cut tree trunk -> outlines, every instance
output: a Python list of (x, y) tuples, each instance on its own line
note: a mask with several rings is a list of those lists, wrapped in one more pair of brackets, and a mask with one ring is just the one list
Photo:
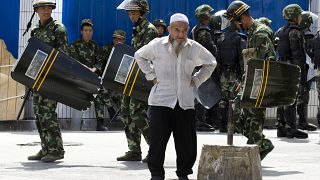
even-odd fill
[(197, 179), (200, 180), (262, 180), (261, 162), (259, 152), (259, 147), (254, 145), (252, 146), (229, 146), (207, 145), (203, 145), (199, 163)]

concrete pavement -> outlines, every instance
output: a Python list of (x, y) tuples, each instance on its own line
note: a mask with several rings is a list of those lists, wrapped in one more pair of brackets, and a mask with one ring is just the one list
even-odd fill
[[(30, 132), (17, 132), (0, 132), (0, 179), (11, 180), (33, 180), (37, 179), (71, 180), (121, 180), (125, 179), (134, 180), (145, 180), (150, 179), (150, 174), (148, 170), (147, 165), (140, 162), (117, 162), (116, 157), (124, 154), (127, 150), (127, 145), (124, 132), (120, 131), (97, 132), (91, 131), (63, 131), (63, 137), (66, 153), (64, 159), (55, 163), (45, 163), (34, 161), (28, 161), (27, 156), (36, 153), (40, 149), (39, 138), (36, 131)], [(319, 131), (309, 133), (309, 139), (304, 140), (294, 139), (281, 139), (276, 137), (276, 130), (265, 130), (266, 137), (269, 137), (276, 147), (262, 162), (263, 179), (267, 180), (280, 179), (300, 180), (304, 179), (311, 180), (316, 180), (320, 179), (320, 144)], [(198, 133), (198, 158), (194, 167), (194, 174), (188, 177), (192, 179), (196, 179), (197, 170), (202, 144), (226, 145), (226, 134), (212, 133)], [(165, 163), (166, 179), (176, 179), (175, 152), (172, 137), (168, 144)], [(234, 138), (235, 145), (244, 145), (246, 141), (245, 137), (236, 134)], [(144, 140), (142, 140), (142, 146), (143, 156), (146, 156), (148, 148)]]

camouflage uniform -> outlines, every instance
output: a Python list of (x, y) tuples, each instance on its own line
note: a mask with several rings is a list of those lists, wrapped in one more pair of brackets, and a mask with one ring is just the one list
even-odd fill
[(303, 104), (303, 99), (304, 89), (306, 86), (307, 75), (306, 64), (305, 40), (300, 28), (294, 20), (296, 18), (301, 14), (302, 10), (300, 6), (295, 4), (291, 4), (286, 6), (283, 10), (284, 19), (288, 20), (288, 24), (280, 28), (276, 33), (277, 38), (279, 39), (277, 49), (279, 56), (279, 60), (285, 62), (299, 66), (301, 70), (301, 75), (300, 79), (298, 92), (297, 97), (295, 103), (289, 106), (285, 106), (284, 108), (279, 108), (278, 111), (279, 116), (278, 121), (278, 126), (277, 137), (286, 137), (291, 138), (295, 137), (300, 138), (307, 138), (308, 134), (298, 130), (296, 124), (296, 116), (297, 104)]
[[(34, 93), (33, 98), (33, 106), (36, 119), (36, 125), (40, 136), (41, 142), (41, 150), (37, 155), (28, 157), (29, 160), (40, 160), (47, 162), (51, 162), (64, 157), (64, 151), (62, 138), (56, 112), (57, 102), (53, 100), (49, 99), (42, 95)], [(31, 31), (31, 36), (39, 39), (62, 52), (68, 53), (68, 43), (67, 32), (65, 26), (61, 23), (51, 18), (43, 24), (38, 23)], [(36, 4), (36, 7), (34, 1), (34, 9), (44, 4)], [(54, 157), (45, 158), (51, 155)], [(45, 5), (53, 5), (49, 3)], [(54, 3), (53, 10), (55, 7)]]
[[(102, 91), (96, 98), (97, 101), (100, 102), (106, 106), (108, 110), (115, 107), (118, 109), (120, 108), (120, 107), (122, 96), (120, 93), (117, 93), (109, 89), (105, 90), (101, 90), (98, 92)], [(106, 45), (101, 48), (99, 54), (99, 61), (100, 61), (98, 66), (101, 68), (101, 73), (103, 73), (109, 57), (113, 47), (115, 47), (114, 46), (113, 42), (112, 44)], [(113, 34), (113, 38), (121, 38), (125, 39), (126, 34), (125, 33), (123, 30), (118, 30), (115, 30)], [(115, 115), (113, 112), (113, 114), (109, 112), (110, 118), (111, 118)], [(103, 111), (100, 111), (100, 115), (102, 113), (103, 115)]]
[(273, 22), (269, 19), (265, 17), (260, 17), (262, 18), (258, 18), (257, 21), (260, 21), (258, 22), (262, 23), (271, 28), (271, 23)]
[[(94, 41), (90, 40), (89, 42), (85, 42), (85, 41), (81, 39), (82, 40), (78, 40), (71, 44), (70, 49), (71, 57), (75, 58), (76, 60), (90, 68), (94, 67), (98, 69), (97, 72), (100, 76), (101, 74), (101, 66), (98, 58), (99, 48), (97, 44)], [(104, 118), (104, 106), (105, 104), (108, 108), (112, 107), (112, 103), (110, 101), (110, 94), (107, 89), (106, 91), (104, 88), (100, 88), (97, 95), (94, 100), (95, 110), (97, 121), (102, 121), (102, 125), (103, 124)]]
[(240, 83), (242, 75), (244, 71), (243, 64), (242, 50), (246, 47), (246, 36), (236, 31), (233, 26), (230, 26), (227, 31), (223, 33), (220, 37), (217, 42), (217, 62), (219, 63), (220, 67), (221, 76), (220, 80), (221, 86), (222, 98), (219, 104), (219, 117), (220, 121), (219, 126), (220, 132), (226, 132), (227, 130), (228, 115), (229, 101), (235, 99), (236, 95), (235, 90), (238, 84)]
[[(307, 122), (308, 118), (307, 114), (308, 114), (309, 92), (311, 88), (312, 82), (313, 82), (315, 78), (306, 81), (305, 86), (303, 89), (302, 101), (299, 102), (302, 102), (297, 104), (297, 113), (299, 117), (298, 122), (298, 128), (304, 130), (313, 131), (317, 130), (317, 126)], [(305, 48), (306, 54), (310, 57), (311, 63), (313, 60), (314, 55), (314, 51), (313, 42), (315, 37), (312, 33), (309, 28), (313, 22), (313, 16), (318, 19), (317, 15), (307, 11), (305, 11), (301, 13), (301, 20), (299, 25), (301, 29), (305, 42)], [(308, 70), (312, 71), (313, 66), (308, 66), (312, 64), (309, 64), (306, 60), (305, 68), (306, 66), (306, 76), (308, 76)]]
[[(265, 158), (266, 156), (274, 147), (272, 143), (269, 139), (266, 139), (263, 133), (263, 126), (265, 118), (265, 108), (243, 108), (237, 123), (235, 123), (243, 127), (237, 127), (242, 134), (248, 138), (247, 144), (257, 144), (259, 147), (261, 160)], [(275, 53), (273, 43), (274, 37), (273, 33), (271, 29), (265, 25), (255, 20), (249, 29), (247, 29), (247, 40), (246, 49), (250, 48), (256, 52), (254, 53), (258, 56), (254, 58), (265, 60), (275, 60)], [(227, 15), (229, 20), (234, 21), (238, 21), (242, 14), (247, 11), (250, 7), (246, 4), (241, 1), (233, 1), (229, 6), (227, 10)], [(238, 94), (238, 102), (236, 102), (236, 106), (241, 106), (239, 101), (241, 94)], [(243, 54), (244, 58), (244, 61), (250, 58), (247, 54)], [(239, 117), (240, 112), (235, 111), (235, 117)]]
[[(121, 105), (122, 121), (125, 127), (125, 132), (127, 139), (129, 151), (125, 156), (119, 157), (116, 159), (120, 161), (127, 160), (141, 160), (141, 149), (140, 145), (141, 141), (141, 135), (142, 133), (147, 143), (149, 144), (149, 126), (147, 114), (147, 110), (148, 106), (147, 103), (130, 97), (123, 94)], [(145, 13), (141, 15), (143, 16), (139, 18), (138, 22), (135, 23), (135, 27), (133, 27), (132, 34), (132, 40), (131, 44), (134, 48), (138, 49), (147, 44), (153, 39), (157, 37), (157, 30), (154, 25), (149, 22), (145, 17)], [(125, 8), (127, 11), (132, 10), (138, 10), (141, 12), (147, 13), (149, 9), (146, 0), (131, 0)]]
[[(195, 11), (195, 15), (197, 19), (199, 22), (199, 24), (193, 27), (191, 31), (191, 38), (199, 43), (203, 46), (215, 56), (216, 56), (216, 46), (215, 46), (213, 38), (211, 34), (211, 30), (209, 26), (209, 24), (205, 24), (204, 25), (203, 20), (210, 20), (213, 11), (212, 7), (206, 4), (198, 6)], [(198, 131), (212, 131), (216, 130), (211, 126), (212, 125), (206, 124), (205, 119), (208, 118), (207, 121), (211, 121), (211, 117), (213, 113), (213, 109), (217, 109), (218, 105), (217, 105), (213, 107), (209, 110), (205, 109), (200, 103), (196, 103), (195, 105), (196, 119), (196, 127)], [(215, 80), (216, 84), (219, 84), (219, 80), (218, 73), (214, 72), (212, 77), (214, 77), (211, 79)], [(206, 113), (208, 117), (204, 117), (206, 116)]]

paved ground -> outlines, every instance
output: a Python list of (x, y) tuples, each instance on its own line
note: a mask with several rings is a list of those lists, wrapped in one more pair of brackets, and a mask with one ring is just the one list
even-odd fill
[[(18, 180), (52, 179), (57, 180), (116, 180), (120, 179), (139, 180), (146, 180), (150, 178), (150, 175), (146, 165), (140, 162), (117, 162), (116, 157), (122, 155), (127, 149), (124, 131), (95, 132), (85, 131), (78, 132), (68, 131), (63, 132), (63, 137), (66, 151), (65, 158), (61, 161), (49, 164), (38, 162), (27, 161), (27, 156), (36, 153), (39, 149), (39, 139), (36, 131), (33, 132), (0, 132), (0, 179), (9, 180), (11, 179)], [(306, 180), (316, 180), (320, 179), (320, 144), (319, 131), (310, 133), (308, 140), (288, 139), (282, 139), (276, 138), (276, 130), (266, 130), (265, 133), (273, 142), (275, 146), (274, 151), (262, 161), (263, 179), (270, 180), (275, 179)], [(194, 174), (189, 177), (196, 180), (197, 168), (202, 144), (226, 145), (226, 134), (210, 133), (198, 133), (198, 158), (194, 168)], [(165, 165), (166, 174), (166, 178), (171, 179), (176, 179), (175, 172), (175, 153), (172, 139), (170, 139), (167, 149)], [(234, 137), (235, 145), (244, 145), (246, 141), (245, 137), (238, 135)], [(143, 155), (147, 154), (147, 145), (143, 140), (142, 145)]]

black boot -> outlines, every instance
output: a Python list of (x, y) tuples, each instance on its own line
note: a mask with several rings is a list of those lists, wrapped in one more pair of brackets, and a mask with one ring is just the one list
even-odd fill
[(99, 131), (106, 131), (107, 129), (104, 125), (104, 119), (98, 118), (97, 121), (97, 126), (96, 130)]
[(304, 139), (308, 138), (308, 134), (298, 129), (292, 128), (287, 128), (287, 138), (295, 138), (293, 137), (300, 139)]

